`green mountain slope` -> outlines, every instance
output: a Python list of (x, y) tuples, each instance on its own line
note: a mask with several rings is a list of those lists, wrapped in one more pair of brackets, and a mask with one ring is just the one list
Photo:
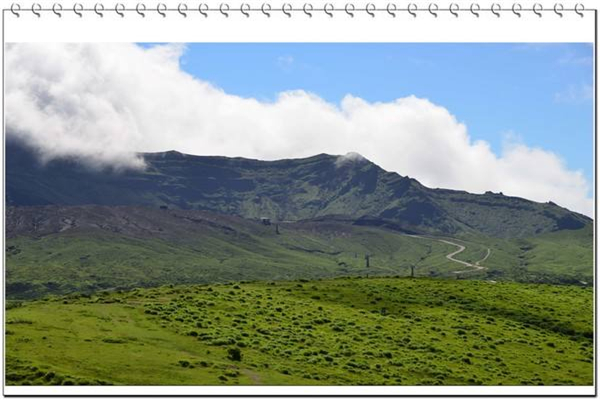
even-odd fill
[[(147, 286), (170, 283), (202, 283), (238, 280), (311, 278), (344, 275), (406, 275), (411, 264), (427, 266), (416, 273), (425, 274), (453, 265), (443, 256), (452, 250), (451, 246), (435, 241), (424, 241), (381, 228), (357, 226), (345, 220), (309, 221), (271, 225), (238, 217), (191, 210), (164, 210), (140, 207), (75, 206), (71, 207), (46, 206), (9, 208), (7, 214), (7, 293), (9, 297), (34, 297), (49, 293), (65, 293), (75, 291), (91, 291), (104, 288)], [(369, 269), (364, 256), (368, 254), (371, 258)]]
[(298, 220), (333, 215), (344, 215), (356, 220), (362, 218), (365, 224), (394, 226), (405, 231), (444, 235), (479, 234), (498, 237), (526, 237), (555, 231), (580, 229), (592, 223), (591, 219), (550, 203), (541, 204), (519, 198), (490, 193), (476, 195), (458, 191), (426, 188), (414, 179), (390, 173), (365, 159), (341, 162), (339, 157), (323, 154), (304, 159), (263, 161), (235, 158), (190, 156), (173, 151), (143, 155), (148, 167), (143, 171), (92, 171), (70, 161), (53, 161), (42, 167), (31, 151), (10, 141), (7, 145), (7, 204), (11, 206), (50, 205), (140, 205), (153, 206), (166, 205), (172, 208), (207, 210), (249, 218), (267, 217), (277, 221)]
[(492, 255), (484, 264), (488, 267), (487, 276), (490, 280), (510, 276), (512, 280), (532, 282), (577, 283), (591, 285), (593, 280), (593, 267), (594, 263), (593, 254), (593, 226), (589, 225), (581, 229), (575, 230), (565, 230), (529, 237), (510, 239), (502, 239), (487, 237), (479, 235), (469, 237), (472, 249), (477, 249), (474, 243), (480, 244), (479, 255), (484, 251), (480, 247), (487, 247), (491, 249)]
[[(413, 265), (415, 276), (432, 276), (562, 283), (591, 284), (593, 269), (592, 234), (591, 227), (570, 231), (566, 230), (530, 238), (502, 239), (480, 235), (458, 238), (442, 236), (417, 236), (382, 226), (363, 225), (364, 220), (353, 220), (346, 217), (322, 217), (315, 219), (266, 225), (261, 221), (197, 210), (166, 210), (146, 207), (92, 206), (53, 206), (9, 207), (6, 216), (6, 284), (8, 298), (32, 298), (54, 293), (92, 292), (98, 289), (144, 287), (173, 283), (206, 283), (248, 280), (277, 280), (342, 276), (409, 276)], [(455, 256), (456, 262), (445, 257), (456, 251), (459, 244), (466, 248)], [(457, 261), (474, 264), (482, 259), (483, 268), (467, 267)], [(365, 265), (369, 255), (369, 268)]]
[(177, 286), (61, 298), (23, 303), (9, 303), (6, 319), (6, 377), (8, 385), (110, 384), (121, 385), (453, 385), (593, 385), (593, 292), (591, 288), (468, 281), (397, 278), (346, 278), (333, 280), (251, 283), (204, 286)]

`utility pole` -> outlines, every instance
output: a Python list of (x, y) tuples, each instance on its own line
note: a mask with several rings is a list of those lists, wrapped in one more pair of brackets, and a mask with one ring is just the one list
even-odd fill
[(366, 268), (369, 268), (370, 266), (370, 256), (369, 254), (365, 254)]
[(415, 266), (413, 265), (410, 266), (411, 270), (411, 278), (414, 278), (414, 274)]
[(279, 225), (277, 223), (275, 226), (276, 230), (276, 234), (279, 235), (280, 233), (279, 229)]

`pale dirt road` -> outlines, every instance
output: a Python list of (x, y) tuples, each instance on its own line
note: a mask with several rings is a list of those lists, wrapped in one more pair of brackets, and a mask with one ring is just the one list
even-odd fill
[(460, 260), (454, 258), (454, 256), (464, 251), (466, 247), (462, 245), (456, 243), (441, 239), (434, 239), (422, 236), (416, 235), (407, 235), (407, 236), (424, 239), (435, 240), (447, 244), (458, 247), (457, 250), (446, 255), (446, 259), (460, 264), (473, 269), (451, 271), (456, 274), (460, 274), (472, 272), (487, 269), (487, 268), (481, 265), (491, 254), (491, 249), (487, 248), (487, 253), (484, 258), (478, 261), (473, 264)]
[(466, 273), (481, 270), (488, 269), (485, 267), (480, 265), (480, 263), (484, 262), (489, 256), (491, 254), (491, 250), (488, 247), (486, 256), (482, 259), (474, 263), (474, 264), (452, 258), (456, 255), (460, 253), (466, 249), (466, 247), (462, 245), (448, 241), (444, 240), (438, 240), (441, 242), (459, 247), (457, 248), (459, 249), (447, 255), (446, 254), (446, 258), (452, 261), (459, 263), (468, 267), (473, 268), (473, 269), (454, 271), (452, 273), (459, 274)]

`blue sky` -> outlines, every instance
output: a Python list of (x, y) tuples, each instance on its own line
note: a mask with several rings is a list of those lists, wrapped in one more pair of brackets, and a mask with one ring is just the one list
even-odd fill
[(592, 183), (593, 161), (592, 46), (588, 44), (291, 44), (262, 44), (189, 44), (181, 60), (181, 69), (203, 80), (211, 82), (230, 94), (262, 100), (274, 100), (278, 92), (300, 89), (311, 92), (332, 103), (338, 103), (348, 93), (371, 102), (386, 102), (411, 95), (426, 99), (449, 110), (459, 121), (467, 125), (472, 140), (482, 139), (490, 143), (494, 153), (500, 154), (507, 135), (511, 135), (530, 147), (539, 147), (562, 156), (570, 170), (582, 170), (588, 182)]

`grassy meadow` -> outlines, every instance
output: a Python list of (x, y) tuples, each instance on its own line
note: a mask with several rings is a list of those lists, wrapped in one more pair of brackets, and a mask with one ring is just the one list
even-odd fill
[(98, 384), (121, 385), (458, 385), (591, 385), (593, 381), (593, 290), (587, 287), (478, 281), (388, 277), (384, 278), (350, 278), (173, 286), (47, 298), (26, 302), (8, 301), (6, 320), (6, 377), (8, 385), (71, 385)]

